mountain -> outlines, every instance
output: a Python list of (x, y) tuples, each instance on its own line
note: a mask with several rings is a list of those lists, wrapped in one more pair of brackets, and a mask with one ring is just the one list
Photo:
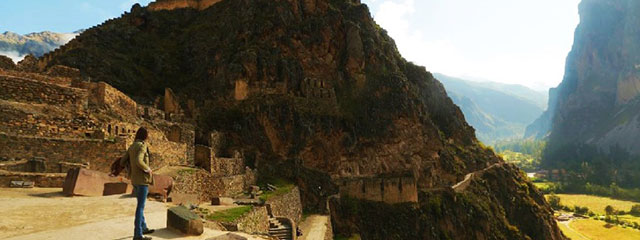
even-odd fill
[(551, 132), (542, 163), (549, 168), (565, 168), (583, 172), (589, 182), (607, 185), (612, 182), (624, 186), (640, 186), (640, 161), (636, 161), (640, 155), (640, 141), (636, 141), (640, 133), (640, 50), (640, 17), (640, 2), (633, 0), (583, 0), (579, 6), (580, 16), (580, 23), (576, 29), (573, 47), (567, 58), (565, 75), (557, 90), (557, 97), (554, 107), (549, 107), (553, 112)]
[(258, 178), (277, 177), (289, 179), (299, 186), (305, 211), (330, 213), (333, 231), (341, 235), (358, 234), (365, 239), (564, 239), (543, 196), (516, 167), (506, 164), (489, 149), (480, 144), (457, 106), (448, 98), (444, 88), (425, 68), (408, 62), (399, 54), (394, 42), (373, 20), (367, 6), (358, 1), (312, 0), (163, 0), (146, 7), (133, 5), (131, 12), (87, 30), (62, 47), (40, 58), (36, 65), (41, 71), (59, 64), (78, 68), (85, 79), (104, 81), (141, 101), (152, 102), (170, 87), (180, 106), (196, 114), (196, 141), (204, 142), (207, 134), (225, 135), (226, 140), (219, 150), (222, 154), (240, 152), (249, 164), (258, 168)]
[(545, 95), (520, 85), (515, 85), (485, 82), (473, 82), (451, 77), (441, 74), (434, 74), (435, 77), (442, 82), (453, 102), (460, 107), (467, 121), (476, 129), (476, 133), (479, 139), (485, 143), (492, 144), (497, 141), (518, 138), (522, 138), (526, 126), (531, 123), (542, 114), (543, 110), (540, 103), (545, 101)]
[(46, 31), (43, 32), (26, 34), (27, 35), (22, 35), (11, 32), (5, 32), (0, 35), (0, 55), (4, 55), (12, 58), (14, 62), (18, 62), (26, 55), (31, 54), (37, 57), (39, 57), (67, 43), (82, 31), (78, 31), (73, 33), (57, 33)]

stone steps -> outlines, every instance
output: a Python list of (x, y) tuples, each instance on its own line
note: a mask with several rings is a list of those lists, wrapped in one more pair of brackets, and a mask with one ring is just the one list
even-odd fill
[(280, 240), (292, 240), (293, 230), (291, 227), (284, 224), (275, 218), (269, 218), (269, 234), (279, 239)]

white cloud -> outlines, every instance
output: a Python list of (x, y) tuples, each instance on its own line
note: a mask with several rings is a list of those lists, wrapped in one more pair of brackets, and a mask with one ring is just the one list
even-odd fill
[[(492, 1), (494, 5), (487, 6), (481, 11), (474, 11), (470, 5), (473, 1), (458, 2), (434, 0), (428, 3), (411, 0), (365, 0), (371, 7), (376, 22), (384, 28), (395, 41), (401, 54), (408, 60), (424, 66), (430, 71), (442, 73), (453, 76), (474, 79), (482, 79), (499, 82), (520, 84), (536, 89), (545, 90), (556, 85), (563, 78), (565, 58), (570, 48), (567, 39), (573, 32), (576, 22), (567, 22), (555, 23), (556, 19), (546, 21), (530, 19), (530, 15), (518, 14), (526, 7), (507, 1)], [(564, 17), (561, 13), (572, 16), (570, 12), (563, 12), (578, 5), (569, 3), (557, 15)], [(554, 1), (547, 1), (534, 6), (545, 7), (555, 3)], [(501, 4), (510, 9), (493, 9)], [(564, 26), (551, 28), (549, 24), (560, 25)], [(564, 34), (568, 34), (559, 36), (553, 34)], [(418, 5), (422, 9), (416, 9)]]
[(2, 55), (6, 56), (10, 58), (16, 63), (22, 60), (26, 55), (22, 55), (16, 51), (0, 51), (0, 55)]

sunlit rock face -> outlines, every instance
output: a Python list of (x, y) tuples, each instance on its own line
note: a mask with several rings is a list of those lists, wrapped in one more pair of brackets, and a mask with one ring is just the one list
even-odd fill
[[(202, 142), (207, 133), (215, 132), (226, 139), (216, 150), (223, 155), (241, 152), (249, 165), (257, 167), (261, 175), (279, 175), (293, 180), (300, 187), (303, 204), (307, 210), (326, 212), (327, 200), (332, 196), (350, 193), (343, 187), (358, 185), (352, 181), (381, 182), (380, 186), (392, 187), (389, 181), (398, 181), (397, 189), (377, 189), (380, 195), (397, 193), (398, 196), (385, 195), (382, 202), (406, 202), (400, 206), (410, 211), (416, 204), (428, 205), (430, 199), (441, 198), (452, 212), (473, 211), (478, 214), (454, 219), (441, 216), (443, 222), (406, 219), (383, 228), (380, 236), (371, 227), (337, 211), (334, 218), (354, 228), (340, 229), (346, 233), (362, 233), (370, 239), (405, 239), (405, 232), (415, 233), (419, 239), (435, 239), (432, 234), (460, 239), (530, 239), (563, 239), (541, 194), (512, 167), (499, 167), (474, 179), (466, 192), (454, 193), (448, 190), (470, 173), (482, 170), (502, 161), (491, 150), (481, 146), (460, 111), (447, 96), (443, 87), (426, 69), (408, 62), (400, 56), (393, 40), (373, 21), (367, 6), (357, 1), (303, 0), (225, 0), (203, 9), (199, 7), (177, 7), (169, 11), (155, 11), (137, 6), (129, 13), (88, 30), (60, 49), (41, 58), (38, 65), (48, 67), (58, 64), (75, 67), (93, 81), (104, 81), (141, 101), (151, 102), (169, 88), (192, 109), (198, 109), (197, 141)], [(498, 218), (463, 234), (450, 226), (472, 226), (490, 216)], [(486, 193), (485, 177), (507, 186), (499, 192)], [(362, 201), (375, 200), (376, 196), (351, 193)], [(390, 219), (386, 211), (375, 212), (377, 219)], [(428, 194), (399, 193), (403, 191), (435, 191)], [(511, 206), (513, 199), (523, 203), (523, 208)], [(382, 203), (381, 209), (393, 210), (392, 206)], [(412, 229), (398, 229), (397, 225), (408, 226)], [(465, 201), (454, 200), (465, 195)], [(417, 220), (422, 224), (409, 224)]]
[(640, 2), (632, 0), (584, 0), (580, 5), (580, 23), (575, 32), (574, 45), (567, 59), (565, 76), (557, 91), (557, 99), (549, 109), (553, 112), (549, 114), (554, 116), (545, 161), (548, 166), (562, 166), (564, 161), (569, 158), (585, 161), (585, 154), (609, 155), (614, 152), (629, 154), (640, 154), (640, 141), (634, 140), (640, 133), (638, 122), (640, 115), (640, 107), (638, 103), (640, 92), (640, 33), (640, 20), (637, 15), (640, 10)]

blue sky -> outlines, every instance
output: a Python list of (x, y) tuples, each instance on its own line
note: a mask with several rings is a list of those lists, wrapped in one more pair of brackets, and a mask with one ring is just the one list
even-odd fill
[(2, 0), (2, 7), (0, 7), (0, 32), (10, 31), (22, 34), (44, 31), (65, 32), (73, 32), (80, 29), (85, 29), (103, 22), (108, 19), (118, 17), (125, 11), (129, 11), (132, 5), (136, 3), (140, 3), (144, 5), (148, 4), (151, 0)]
[[(516, 83), (541, 90), (556, 86), (563, 78), (565, 58), (571, 47), (574, 30), (579, 20), (577, 7), (580, 0), (361, 0), (368, 4), (375, 19), (394, 38), (399, 49), (405, 58), (425, 67), (431, 71), (472, 80), (487, 80), (508, 83)], [(71, 32), (93, 26), (111, 18), (119, 16), (137, 2), (146, 5), (151, 0), (2, 0), (0, 11), (0, 32), (10, 31), (22, 34), (47, 30), (57, 32)]]

